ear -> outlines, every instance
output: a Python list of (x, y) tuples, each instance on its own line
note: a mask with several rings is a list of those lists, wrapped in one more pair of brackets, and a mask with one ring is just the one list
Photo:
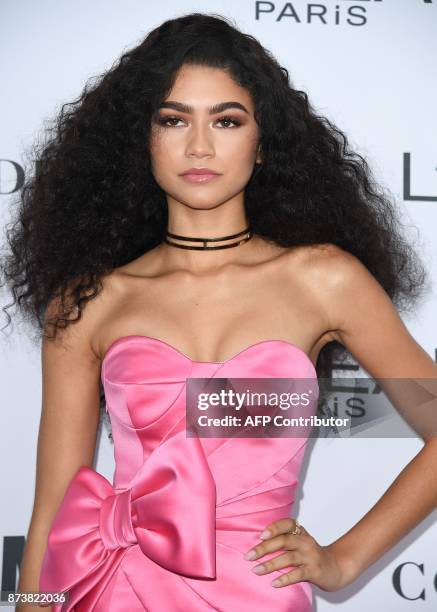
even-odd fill
[(257, 155), (255, 163), (258, 164), (262, 164), (263, 161), (261, 151), (261, 145), (259, 145), (257, 153)]

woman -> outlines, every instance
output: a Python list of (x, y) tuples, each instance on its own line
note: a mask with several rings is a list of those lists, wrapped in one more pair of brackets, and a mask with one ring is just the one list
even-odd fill
[[(333, 543), (322, 547), (290, 514), (306, 439), (189, 439), (184, 432), (184, 390), (187, 377), (307, 377), (328, 376), (333, 359), (351, 353), (374, 378), (436, 377), (436, 365), (407, 332), (394, 306), (410, 305), (424, 286), (424, 269), (400, 234), (393, 205), (372, 180), (365, 160), (348, 149), (346, 136), (311, 108), (306, 94), (291, 87), (287, 73), (253, 37), (240, 32), (224, 18), (195, 13), (162, 23), (60, 115), (52, 138), (39, 151), (36, 175), (23, 188), (17, 223), (9, 235), (11, 253), (3, 268), (17, 302), (42, 331), (43, 401), (34, 507), (20, 574), (20, 590), (70, 591), (62, 610), (238, 610), (249, 601), (251, 610), (311, 610), (311, 584), (332, 592), (350, 584), (436, 506), (437, 485), (424, 476), (437, 459), (437, 442), (431, 438), (372, 510), (357, 525)], [(113, 485), (91, 468), (95, 448), (102, 381), (115, 444), (116, 468)], [(392, 521), (392, 506), (399, 508), (398, 520)]]

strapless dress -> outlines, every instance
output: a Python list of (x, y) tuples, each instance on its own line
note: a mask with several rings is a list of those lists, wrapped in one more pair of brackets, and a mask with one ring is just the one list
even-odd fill
[(299, 473), (308, 437), (221, 438), (188, 437), (186, 430), (186, 378), (307, 378), (317, 382), (316, 370), (303, 349), (283, 340), (265, 340), (245, 348), (224, 362), (200, 362), (193, 360), (168, 343), (148, 336), (129, 335), (112, 342), (103, 360), (101, 377), (112, 427), (115, 467), (112, 484), (101, 474), (87, 466), (81, 466), (70, 481), (50, 529), (40, 575), (39, 591), (69, 592), (68, 602), (52, 606), (53, 612), (212, 612), (240, 612), (245, 609), (255, 612), (309, 612), (312, 608), (312, 585), (307, 581), (276, 588), (270, 585), (273, 579), (290, 570), (292, 566), (261, 575), (250, 571), (253, 566), (281, 554), (278, 550), (253, 561), (244, 560), (244, 553), (261, 542), (259, 535), (270, 522), (291, 516)]

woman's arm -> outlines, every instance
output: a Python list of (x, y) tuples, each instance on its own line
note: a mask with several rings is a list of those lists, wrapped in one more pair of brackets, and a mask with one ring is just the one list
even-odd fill
[[(97, 429), (99, 421), (99, 394), (100, 360), (92, 349), (90, 340), (93, 336), (92, 317), (86, 315), (84, 310), (81, 320), (60, 331), (57, 341), (44, 340), (42, 344), (42, 406), (37, 448), (37, 459), (34, 504), (20, 571), (18, 592), (38, 591), (41, 565), (51, 524), (69, 482), (80, 466), (92, 466), (95, 449)], [(16, 607), (20, 611), (52, 609), (26, 605)], [(53, 301), (47, 311), (48, 315), (58, 307)]]
[[(392, 402), (402, 413), (425, 441), (424, 446), (400, 473), (384, 494), (356, 525), (331, 545), (331, 549), (340, 553), (347, 558), (354, 577), (358, 576), (422, 521), (432, 511), (437, 508), (437, 439), (436, 435), (437, 415), (437, 366), (428, 354), (411, 336), (386, 293), (358, 259), (339, 251), (327, 265), (326, 273), (334, 278), (327, 301), (332, 322), (342, 343), (371, 377), (378, 380)], [(414, 382), (408, 379), (423, 379), (432, 399), (426, 405), (414, 400)], [(391, 379), (400, 379), (398, 384)], [(406, 402), (401, 394), (409, 398)], [(388, 379), (386, 387), (383, 379)]]
[[(424, 447), (400, 473), (385, 493), (357, 524), (330, 545), (321, 547), (305, 529), (303, 535), (293, 535), (289, 533), (294, 526), (294, 520), (290, 518), (280, 520), (265, 526), (269, 533), (265, 541), (255, 547), (257, 565), (263, 564), (265, 573), (292, 565), (299, 567), (278, 577), (278, 586), (284, 586), (302, 581), (310, 581), (324, 590), (335, 591), (351, 583), (437, 507), (437, 440), (436, 435), (437, 413), (437, 366), (426, 352), (410, 335), (388, 295), (363, 264), (355, 257), (332, 245), (311, 267), (307, 274), (308, 288), (329, 320), (329, 328), (371, 377), (378, 380), (390, 399), (390, 394), (399, 396), (398, 385), (391, 379), (399, 379), (400, 386), (408, 391), (417, 389), (413, 381), (409, 386), (409, 379), (427, 379), (425, 387), (431, 400), (426, 404), (427, 412), (419, 400), (416, 411), (411, 397), (406, 410), (404, 396), (393, 405), (408, 413), (410, 425), (419, 424), (418, 430), (425, 441)], [(265, 554), (283, 549), (288, 552), (263, 562), (262, 558)]]

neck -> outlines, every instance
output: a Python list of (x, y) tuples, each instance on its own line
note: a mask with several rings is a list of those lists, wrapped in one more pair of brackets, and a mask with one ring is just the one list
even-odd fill
[(167, 231), (165, 241), (168, 244), (174, 247), (189, 250), (203, 251), (210, 250), (219, 250), (237, 247), (251, 239), (252, 233), (248, 225), (240, 231), (230, 234), (218, 236), (188, 236)]
[[(205, 249), (197, 250), (185, 249), (172, 246), (163, 241), (157, 248), (161, 256), (161, 265), (172, 270), (183, 270), (188, 271), (194, 275), (207, 275), (216, 273), (230, 265), (243, 265), (258, 257), (258, 253), (262, 248), (263, 241), (257, 234), (251, 234), (251, 238), (238, 246), (230, 248), (213, 250)], [(204, 234), (200, 232), (193, 237), (200, 237), (219, 238), (225, 235), (238, 233), (240, 228), (233, 230), (228, 230), (228, 233), (216, 232), (211, 235), (208, 233)], [(203, 243), (188, 242), (186, 244), (198, 246)], [(194, 233), (190, 233), (188, 234), (192, 238)], [(233, 242), (236, 240), (231, 240), (227, 242)], [(178, 235), (186, 235), (182, 233)]]

